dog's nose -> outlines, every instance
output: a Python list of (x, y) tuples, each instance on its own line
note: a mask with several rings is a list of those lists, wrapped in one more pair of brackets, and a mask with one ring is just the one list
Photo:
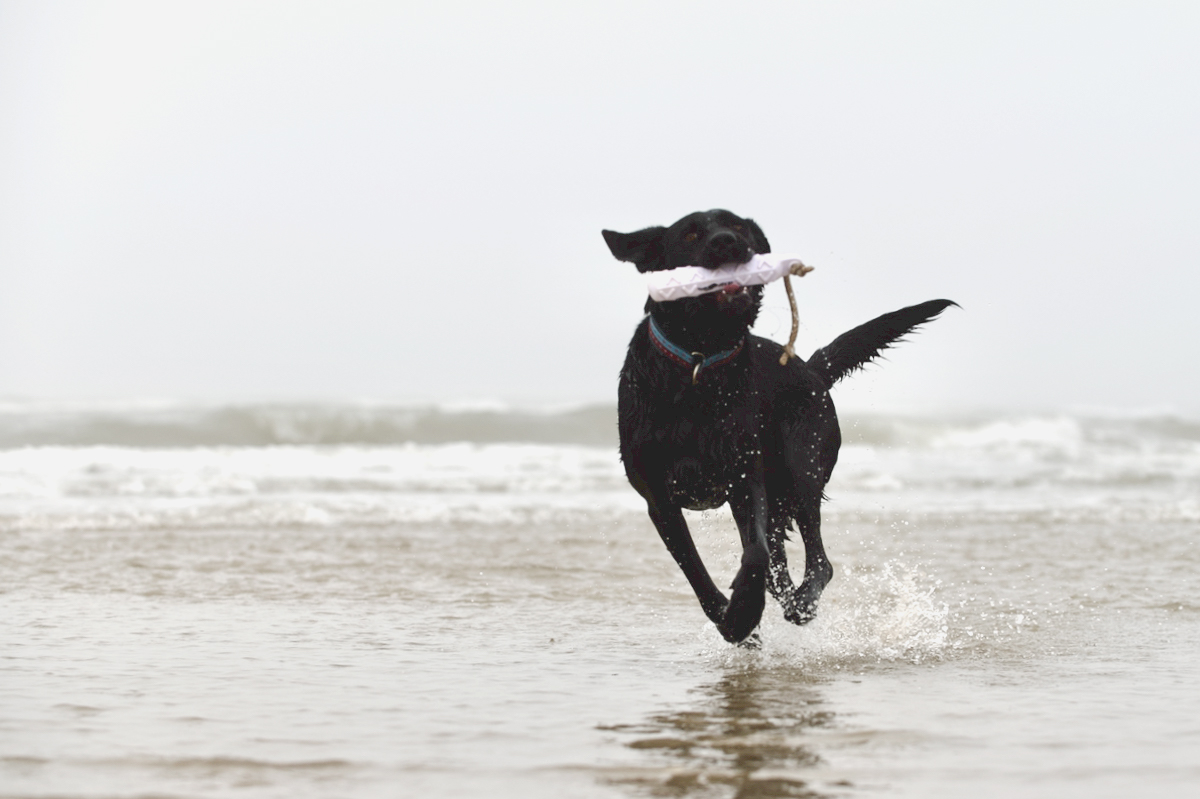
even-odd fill
[(706, 253), (714, 266), (732, 262), (741, 262), (746, 260), (747, 248), (733, 233), (727, 230), (722, 230), (713, 234), (708, 240), (705, 247)]

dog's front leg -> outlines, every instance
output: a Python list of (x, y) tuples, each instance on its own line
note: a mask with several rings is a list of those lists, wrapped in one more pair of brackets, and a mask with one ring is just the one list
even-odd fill
[(669, 504), (656, 497), (647, 496), (648, 513), (665, 545), (691, 585), (707, 617), (720, 628), (725, 617), (728, 600), (714, 582), (701, 559), (680, 508)]
[(731, 497), (731, 508), (738, 527), (743, 549), (740, 568), (731, 585), (733, 592), (723, 619), (718, 625), (723, 637), (732, 642), (740, 642), (750, 635), (760, 622), (764, 608), (769, 559), (766, 541), (768, 518), (768, 506), (761, 465), (757, 463), (742, 491)]
[[(719, 625), (724, 617), (728, 600), (713, 581), (701, 559), (680, 508), (669, 500), (660, 480), (653, 485), (640, 470), (627, 469), (627, 476), (631, 484), (646, 501), (648, 513), (666, 547), (688, 580), (706, 615), (713, 623)], [(627, 458), (626, 464), (637, 461), (633, 458)]]

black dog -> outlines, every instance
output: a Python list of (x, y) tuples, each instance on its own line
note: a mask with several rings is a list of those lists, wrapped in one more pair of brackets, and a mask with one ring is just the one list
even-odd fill
[[(747, 333), (758, 315), (763, 286), (728, 286), (718, 292), (666, 302), (646, 301), (647, 317), (635, 330), (619, 380), (620, 452), (629, 481), (647, 502), (648, 512), (666, 546), (690, 582), (705, 613), (729, 642), (743, 642), (759, 624), (768, 587), (789, 621), (801, 625), (814, 618), (817, 600), (833, 573), (820, 536), (820, 510), (824, 488), (835, 466), (841, 441), (839, 424), (828, 390), (839, 380), (955, 302), (934, 300), (886, 314), (848, 332), (812, 354), (807, 363), (797, 357), (780, 366), (781, 345)], [(723, 210), (692, 213), (669, 227), (653, 227), (627, 234), (602, 231), (613, 256), (646, 272), (691, 265), (713, 268), (748, 261), (752, 254), (771, 251), (759, 225)], [(728, 501), (740, 533), (744, 553), (728, 599), (714, 583), (697, 552), (681, 510), (715, 509)], [(800, 587), (794, 585), (787, 567), (784, 541), (794, 521), (805, 546), (805, 572)]]

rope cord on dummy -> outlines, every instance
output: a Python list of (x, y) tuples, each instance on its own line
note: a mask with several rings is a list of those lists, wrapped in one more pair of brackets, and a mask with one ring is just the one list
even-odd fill
[(798, 310), (794, 292), (790, 279), (791, 275), (802, 277), (814, 268), (801, 263), (797, 263), (790, 268), (788, 273), (782, 276), (790, 307), (792, 324), (789, 339), (779, 360), (780, 366), (785, 366), (790, 358), (795, 357), (794, 345), (798, 334), (799, 324)]

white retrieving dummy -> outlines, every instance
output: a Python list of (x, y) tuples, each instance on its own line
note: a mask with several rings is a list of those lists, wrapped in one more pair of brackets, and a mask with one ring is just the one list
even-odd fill
[(728, 264), (716, 269), (694, 266), (686, 266), (646, 273), (651, 300), (662, 302), (697, 296), (722, 290), (729, 286), (764, 285), (782, 277), (787, 291), (792, 317), (791, 334), (779, 361), (782, 366), (795, 355), (794, 346), (798, 331), (798, 311), (790, 279), (791, 274), (801, 277), (814, 269), (797, 259), (765, 254), (754, 254), (749, 262), (738, 264)]
[(661, 302), (699, 296), (718, 291), (729, 285), (763, 285), (791, 274), (802, 276), (813, 268), (804, 265), (798, 258), (790, 258), (767, 254), (755, 254), (748, 262), (740, 264), (730, 264), (714, 269), (697, 266), (684, 266), (671, 269), (650, 272), (646, 274), (651, 299)]

